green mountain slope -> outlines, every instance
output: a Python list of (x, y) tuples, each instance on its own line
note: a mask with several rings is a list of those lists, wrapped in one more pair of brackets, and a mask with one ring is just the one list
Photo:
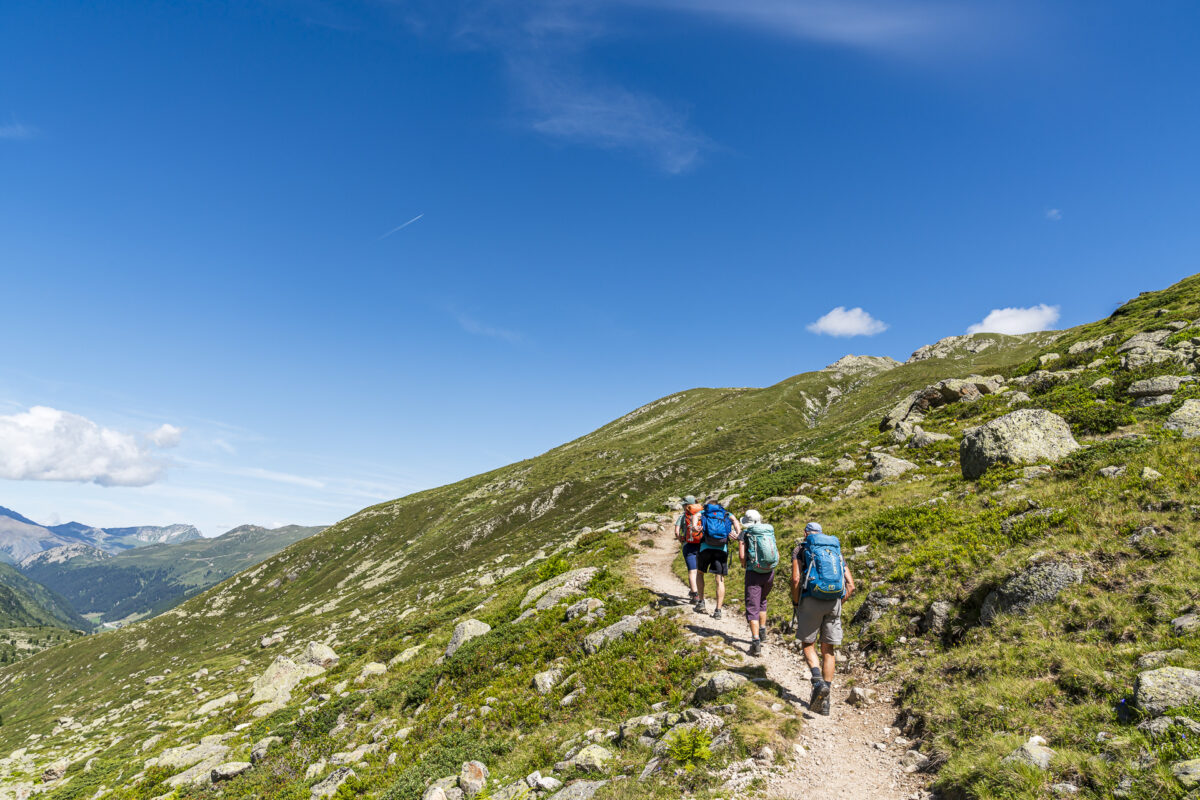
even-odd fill
[(82, 630), (90, 630), (92, 625), (74, 611), (68, 602), (54, 592), (22, 574), (8, 564), (0, 563), (0, 629), (43, 626)]
[(159, 613), (296, 542), (320, 531), (320, 527), (288, 526), (272, 530), (247, 524), (212, 539), (194, 539), (176, 543), (146, 545), (110, 556), (106, 553), (78, 545), (46, 551), (23, 559), (19, 566), (26, 575), (60, 594), (80, 614), (96, 614), (101, 621), (108, 622)]
[[(1200, 609), (1195, 444), (1163, 423), (1200, 394), (1193, 382), (1151, 405), (1136, 382), (1194, 372), (1200, 336), (1200, 277), (1137, 298), (1105, 320), (1055, 335), (972, 337), (945, 344), (902, 366), (853, 359), (761, 389), (694, 389), (663, 398), (542, 456), (454, 484), (368, 508), (151, 620), (83, 639), (0, 670), (0, 745), (28, 747), (0, 766), (0, 783), (34, 782), (51, 758), (65, 757), (71, 769), (48, 797), (91, 796), (102, 783), (118, 798), (168, 793), (162, 748), (206, 741), (224, 758), (244, 761), (256, 739), (271, 733), (283, 741), (273, 756), (222, 789), (228, 796), (303, 797), (341, 761), (355, 766), (342, 794), (418, 799), (427, 784), (477, 757), (492, 766), (498, 788), (534, 769), (548, 770), (589, 728), (602, 731), (657, 708), (684, 709), (698, 674), (720, 664), (720, 647), (691, 641), (629, 574), (640, 524), (654, 527), (669, 497), (720, 491), (735, 508), (764, 507), (787, 545), (813, 517), (841, 536), (864, 590), (848, 606), (854, 658), (902, 684), (896, 712), (943, 794), (952, 797), (1043, 797), (1052, 791), (1090, 797), (1183, 798), (1170, 765), (1200, 753), (1182, 734), (1137, 728), (1149, 711), (1132, 696), (1136, 680), (1152, 661), (1196, 667), (1200, 642), (1189, 621)], [(1084, 448), (1044, 469), (1001, 464), (968, 481), (959, 466), (959, 441), (970, 427), (1030, 407), (1061, 414)], [(927, 409), (921, 425), (947, 438), (910, 449), (908, 432), (881, 431), (880, 419), (911, 392), (972, 373), (1004, 376), (1006, 392)], [(765, 742), (787, 747), (804, 721), (787, 711), (771, 713), (770, 685), (744, 688), (726, 715), (734, 735), (714, 761), (735, 761)], [(333, 645), (342, 660), (272, 706), (248, 696), (247, 685), (281, 654), (302, 663), (309, 640)], [(568, 618), (551, 603), (530, 617), (521, 598), (535, 584), (574, 566), (600, 569), (580, 586), (609, 612)], [(606, 785), (597, 798), (726, 794), (702, 771)], [(1039, 604), (1003, 611), (1018, 577), (1039, 564), (1071, 577)], [(1045, 770), (1006, 759), (1030, 735), (1044, 736), (1055, 750)], [(637, 742), (622, 744), (601, 774), (638, 773), (652, 753)], [(641, 626), (627, 638), (594, 649), (588, 636), (628, 614)], [(451, 654), (445, 651), (455, 625), (473, 617), (492, 629)], [(864, 475), (888, 455), (909, 460), (904, 474), (873, 483)], [(531, 687), (534, 675), (557, 665), (567, 686), (544, 695)], [(791, 610), (776, 592), (769, 627), (776, 636)], [(1171, 713), (1200, 721), (1194, 704)], [(568, 764), (559, 774), (569, 779), (586, 773)], [(53, 734), (55, 718), (74, 717)]]

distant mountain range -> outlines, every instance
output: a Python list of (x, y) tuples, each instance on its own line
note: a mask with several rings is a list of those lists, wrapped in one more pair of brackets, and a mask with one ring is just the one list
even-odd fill
[[(215, 538), (190, 537), (131, 548), (114, 554), (102, 548), (80, 542), (61, 545), (25, 556), (17, 563), (20, 572), (64, 598), (69, 607), (81, 614), (95, 615), (101, 622), (111, 622), (160, 613), (232, 575), (256, 564), (295, 542), (321, 531), (323, 527), (286, 526), (274, 530), (246, 524)], [(138, 535), (153, 536), (160, 532), (170, 539), (174, 536), (169, 528), (111, 529), (107, 532), (139, 531), (124, 538)], [(196, 530), (188, 526), (170, 526), (174, 528)]]
[(179, 524), (164, 526), (143, 526), (112, 528), (102, 528), (74, 522), (50, 526), (41, 525), (11, 509), (0, 507), (0, 562), (15, 563), (37, 553), (54, 548), (82, 544), (113, 554), (132, 549), (157, 544), (174, 544), (202, 538), (201, 533), (193, 525)]

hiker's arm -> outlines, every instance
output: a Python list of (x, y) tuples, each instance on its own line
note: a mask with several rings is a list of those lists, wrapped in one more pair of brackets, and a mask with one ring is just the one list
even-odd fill
[(746, 558), (746, 546), (744, 540), (739, 540), (738, 554), (741, 565), (745, 568)]
[(743, 528), (739, 520), (733, 516), (732, 521), (733, 533), (734, 537), (740, 541)]
[(855, 590), (855, 583), (850, 569), (847, 564), (844, 569), (845, 581), (845, 591), (843, 599), (849, 599)]
[(798, 559), (792, 559), (791, 587), (791, 597), (794, 605), (800, 602), (801, 567)]

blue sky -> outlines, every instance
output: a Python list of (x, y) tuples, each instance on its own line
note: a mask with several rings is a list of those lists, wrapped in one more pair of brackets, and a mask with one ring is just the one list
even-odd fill
[(922, 344), (975, 327), (1064, 327), (1101, 317), (1138, 291), (1163, 287), (1197, 270), (1199, 9), (1187, 2), (954, 3), (911, 0), (672, 0), (415, 2), (17, 3), (0, 7), (0, 268), (6, 301), (0, 323), (0, 502), (41, 521), (76, 519), (102, 525), (195, 522), (210, 536), (240, 523), (331, 522), (365, 505), (537, 454), (661, 395), (696, 385), (766, 385), (850, 352), (905, 356)]

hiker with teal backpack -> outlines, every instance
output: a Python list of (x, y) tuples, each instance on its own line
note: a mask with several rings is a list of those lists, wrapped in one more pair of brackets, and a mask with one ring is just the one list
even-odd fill
[(716, 607), (712, 615), (714, 619), (721, 619), (725, 593), (725, 577), (728, 573), (728, 546), (730, 539), (737, 540), (741, 531), (741, 524), (722, 506), (712, 497), (703, 507), (701, 514), (703, 526), (703, 537), (697, 560), (698, 571), (697, 578), (697, 587), (698, 597), (695, 609), (696, 613), (705, 613), (705, 573), (715, 575), (716, 585)]
[(739, 541), (739, 559), (745, 571), (745, 612), (752, 636), (749, 654), (756, 657), (760, 655), (762, 646), (761, 638), (767, 621), (767, 598), (772, 588), (779, 557), (773, 526), (764, 523), (760, 512), (751, 508), (741, 518), (742, 531)]
[[(792, 555), (791, 595), (794, 605), (794, 621), (797, 639), (803, 643), (803, 653), (812, 675), (811, 710), (826, 715), (830, 713), (832, 684), (836, 666), (836, 650), (843, 638), (841, 619), (842, 603), (853, 594), (855, 587), (852, 575), (842, 555), (839, 540), (834, 536), (825, 534), (817, 522), (809, 522), (805, 527), (805, 538), (797, 544)], [(819, 662), (815, 647), (819, 638), (821, 646), (821, 657)]]

